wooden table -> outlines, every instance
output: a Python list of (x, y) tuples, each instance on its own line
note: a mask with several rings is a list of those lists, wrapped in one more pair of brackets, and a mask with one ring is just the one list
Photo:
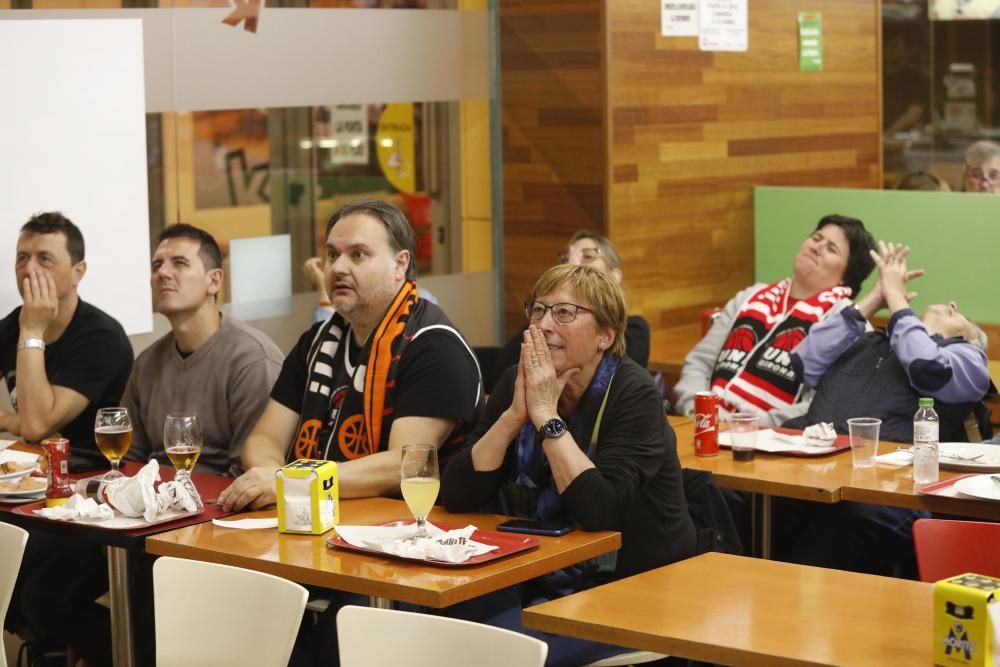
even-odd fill
[[(148, 553), (231, 565), (268, 573), (297, 582), (370, 596), (374, 603), (389, 600), (442, 608), (498, 590), (618, 549), (621, 544), (620, 533), (610, 531), (594, 532), (575, 531), (561, 537), (540, 537), (539, 548), (476, 566), (460, 567), (438, 566), (327, 547), (325, 540), (331, 533), (320, 536), (280, 534), (274, 529), (248, 531), (201, 524), (151, 536), (145, 541)], [(341, 522), (350, 525), (371, 525), (410, 517), (403, 501), (381, 498), (368, 498), (341, 501)], [(473, 524), (482, 529), (492, 529), (507, 517), (482, 514), (450, 514), (436, 507), (430, 515), (430, 521), (463, 526)], [(274, 516), (274, 511), (253, 513), (249, 516)]]
[(932, 584), (714, 553), (709, 553), (523, 610), (522, 621), (527, 628), (703, 661), (735, 665), (835, 665), (868, 666), (932, 664)]

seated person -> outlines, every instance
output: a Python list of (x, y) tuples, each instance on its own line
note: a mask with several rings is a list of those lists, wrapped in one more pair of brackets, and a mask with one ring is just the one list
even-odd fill
[(928, 172), (918, 171), (906, 174), (897, 182), (894, 188), (895, 190), (916, 191), (928, 191), (949, 192), (950, 188), (947, 183), (932, 173)]
[(963, 187), (965, 191), (996, 194), (1000, 194), (1000, 145), (990, 141), (979, 141), (974, 143), (967, 149), (965, 157), (965, 167), (963, 173)]
[[(285, 359), (263, 414), (247, 438), (241, 457), (246, 470), (218, 499), (227, 511), (263, 507), (276, 503), (275, 472), (288, 461), (303, 458), (337, 460), (341, 498), (399, 495), (401, 448), (406, 443), (431, 443), (441, 448), (441, 462), (460, 447), (475, 426), (483, 398), (477, 361), (466, 342), (439, 307), (417, 296), (414, 233), (402, 212), (393, 205), (371, 200), (350, 203), (332, 215), (327, 227), (326, 287), (336, 313), (326, 321), (312, 325)], [(335, 599), (312, 632), (297, 645), (296, 654), (311, 654), (315, 664), (335, 665), (336, 651), (335, 613), (350, 595), (324, 592)]]
[(820, 220), (815, 231), (801, 246), (794, 259), (792, 276), (770, 285), (758, 283), (740, 292), (728, 302), (706, 335), (685, 358), (680, 380), (674, 388), (678, 414), (692, 414), (696, 392), (712, 391), (720, 397), (720, 418), (738, 410), (761, 414), (761, 424), (775, 426), (806, 411), (809, 396), (804, 393), (800, 377), (791, 365), (788, 352), (804, 338), (814, 324), (829, 318), (845, 307), (874, 267), (869, 253), (875, 242), (860, 220), (838, 215), (827, 215)]
[[(70, 441), (70, 469), (102, 468), (108, 463), (97, 450), (93, 434), (97, 409), (118, 404), (132, 365), (133, 351), (122, 326), (111, 316), (79, 298), (78, 287), (86, 272), (84, 239), (77, 225), (56, 211), (36, 214), (22, 227), (17, 243), (15, 273), (23, 303), (0, 322), (0, 364), (16, 411), (0, 413), (0, 428), (33, 442), (59, 433)], [(110, 626), (93, 600), (107, 589), (107, 568), (100, 546), (39, 531), (31, 532), (4, 627), (11, 631), (37, 633), (58, 643), (74, 647), (92, 665), (110, 664)]]
[(218, 244), (209, 233), (187, 224), (173, 224), (163, 230), (152, 259), (151, 280), (154, 310), (169, 319), (172, 329), (137, 357), (122, 402), (132, 416), (133, 438), (127, 458), (145, 463), (152, 457), (169, 466), (164, 447), (163, 432), (166, 415), (173, 412), (190, 412), (198, 414), (203, 434), (202, 452), (197, 463), (197, 470), (235, 477), (242, 473), (241, 456), (243, 444), (264, 409), (269, 392), (281, 368), (282, 354), (267, 336), (248, 325), (219, 311), (215, 300), (223, 282), (222, 256)]
[[(621, 286), (623, 277), (621, 257), (616, 246), (608, 239), (585, 230), (574, 233), (566, 250), (557, 257), (560, 264), (583, 265), (589, 266), (609, 275)], [(627, 319), (627, 325), (625, 333), (625, 354), (643, 368), (648, 364), (650, 349), (650, 328), (648, 322), (640, 315), (629, 315)], [(498, 375), (517, 364), (520, 356), (520, 348), (524, 333), (529, 326), (525, 325), (518, 333), (507, 342), (500, 354)]]
[[(856, 306), (812, 328), (806, 339), (791, 354), (805, 382), (817, 390), (806, 415), (785, 424), (797, 428), (823, 421), (832, 422), (839, 433), (848, 433), (847, 418), (863, 416), (881, 418), (880, 440), (913, 442), (913, 419), (921, 396), (933, 397), (940, 420), (940, 441), (966, 440), (963, 421), (991, 387), (982, 331), (959, 313), (954, 303), (929, 306), (919, 319), (908, 306), (914, 294), (906, 291), (905, 281), (917, 274), (906, 270), (907, 247), (880, 243), (881, 255), (873, 253), (880, 271), (878, 285)], [(895, 563), (912, 561), (912, 522), (922, 514), (914, 510), (848, 502), (829, 505), (782, 499), (775, 504), (774, 554), (777, 558), (806, 564), (880, 574), (890, 574)], [(866, 318), (878, 311), (886, 303), (892, 313), (887, 332), (865, 331)]]
[[(585, 530), (616, 530), (622, 533), (622, 547), (615, 563), (589, 561), (504, 592), (477, 606), (491, 612), (471, 619), (523, 630), (516, 624), (521, 606), (537, 600), (556, 597), (693, 556), (696, 536), (687, 508), (673, 432), (664, 417), (658, 393), (647, 371), (624, 355), (625, 305), (620, 287), (610, 276), (586, 266), (559, 265), (546, 271), (537, 282), (525, 309), (531, 326), (522, 339), (520, 362), (505, 373), (487, 404), (487, 414), (464, 449), (454, 457), (442, 475), (441, 499), (450, 512), (478, 511), (489, 505), (491, 510), (536, 519), (573, 521)], [(580, 664), (621, 649), (585, 642), (568, 641), (542, 636), (550, 643), (549, 664)]]

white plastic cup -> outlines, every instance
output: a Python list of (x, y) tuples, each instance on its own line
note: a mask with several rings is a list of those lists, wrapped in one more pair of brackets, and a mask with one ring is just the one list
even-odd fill
[(730, 430), (730, 440), (734, 460), (747, 461), (753, 460), (756, 449), (756, 444), (759, 421), (759, 415), (753, 413), (739, 412), (732, 414), (729, 418)]
[(863, 417), (847, 419), (851, 444), (853, 468), (869, 468), (874, 467), (878, 443), (881, 420), (876, 418)]

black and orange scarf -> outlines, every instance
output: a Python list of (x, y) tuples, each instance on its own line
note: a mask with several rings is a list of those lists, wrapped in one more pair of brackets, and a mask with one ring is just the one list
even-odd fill
[(461, 339), (460, 335), (440, 309), (419, 298), (415, 281), (408, 281), (400, 289), (383, 318), (362, 348), (356, 368), (350, 368), (347, 355), (351, 333), (350, 324), (337, 312), (318, 329), (308, 355), (308, 373), (296, 436), (288, 455), (288, 461), (303, 458), (343, 461), (356, 459), (387, 449), (389, 433), (384, 424), (391, 420), (398, 368), (405, 348), (420, 332), (431, 328), (448, 330)]

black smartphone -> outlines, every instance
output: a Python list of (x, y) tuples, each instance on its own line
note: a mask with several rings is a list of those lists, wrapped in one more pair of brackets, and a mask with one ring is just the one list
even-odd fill
[(526, 519), (511, 519), (497, 525), (496, 529), (499, 531), (531, 534), (549, 536), (559, 536), (564, 535), (574, 530), (574, 524), (570, 522), (558, 521), (541, 521)]

